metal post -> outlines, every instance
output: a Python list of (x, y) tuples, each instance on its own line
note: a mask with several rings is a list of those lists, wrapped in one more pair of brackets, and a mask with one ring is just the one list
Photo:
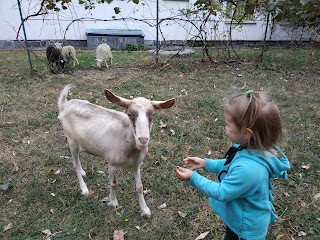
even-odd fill
[(156, 63), (158, 63), (159, 51), (159, 38), (158, 34), (159, 30), (159, 0), (157, 0), (156, 21)]
[(24, 35), (24, 41), (26, 46), (28, 57), (29, 62), (30, 66), (31, 73), (33, 70), (30, 54), (28, 44), (25, 28), (24, 23), (24, 19), (23, 19), (21, 7), (20, 2), (21, 1), (17, 0), (18, 5), (20, 14), (21, 21), (23, 29)]

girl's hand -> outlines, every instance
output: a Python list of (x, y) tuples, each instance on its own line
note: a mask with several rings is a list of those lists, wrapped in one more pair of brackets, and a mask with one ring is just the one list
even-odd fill
[(189, 169), (193, 170), (201, 168), (205, 169), (206, 167), (206, 163), (205, 159), (204, 159), (197, 157), (188, 157), (183, 160), (184, 162), (184, 167), (191, 168)]
[(177, 178), (183, 181), (185, 181), (189, 180), (192, 174), (192, 170), (181, 167), (176, 167), (175, 171)]

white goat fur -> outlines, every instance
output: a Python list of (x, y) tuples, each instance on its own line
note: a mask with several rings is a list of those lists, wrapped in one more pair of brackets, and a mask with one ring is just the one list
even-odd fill
[(112, 65), (112, 56), (111, 49), (109, 45), (105, 43), (98, 45), (98, 46), (96, 50), (96, 63), (98, 68), (102, 68), (101, 67), (102, 62), (105, 62), (107, 68), (109, 67), (107, 63), (108, 60), (110, 60), (110, 65)]
[(65, 62), (69, 62), (70, 59), (74, 60), (73, 61), (73, 66), (75, 66), (75, 63), (76, 61), (79, 66), (79, 63), (76, 57), (76, 52), (74, 47), (70, 45), (66, 46), (63, 46), (61, 51), (63, 58), (63, 59)]
[(104, 157), (108, 162), (109, 179), (110, 183), (109, 206), (117, 207), (118, 203), (115, 192), (117, 183), (116, 176), (118, 168), (124, 168), (132, 171), (135, 180), (135, 184), (138, 194), (141, 216), (151, 217), (151, 212), (146, 204), (143, 193), (143, 187), (140, 174), (140, 166), (147, 154), (153, 117), (156, 109), (164, 109), (169, 108), (174, 105), (176, 99), (170, 99), (166, 101), (151, 101), (143, 97), (139, 97), (129, 100), (115, 95), (108, 90), (105, 90), (105, 95), (109, 101), (125, 108), (127, 113), (117, 111), (92, 104), (87, 101), (83, 100), (74, 99), (67, 101), (67, 96), (72, 85), (67, 85), (62, 91), (58, 100), (59, 118), (61, 122), (67, 138), (72, 156), (73, 162), (79, 182), (82, 195), (88, 195), (89, 191), (86, 184), (83, 179), (86, 174), (81, 165), (79, 158), (79, 150), (83, 149), (92, 154), (97, 156)]

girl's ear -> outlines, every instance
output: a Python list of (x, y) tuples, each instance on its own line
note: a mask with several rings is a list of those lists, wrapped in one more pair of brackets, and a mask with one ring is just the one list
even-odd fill
[(248, 140), (252, 137), (253, 133), (253, 132), (250, 128), (246, 128), (245, 133), (245, 139)]

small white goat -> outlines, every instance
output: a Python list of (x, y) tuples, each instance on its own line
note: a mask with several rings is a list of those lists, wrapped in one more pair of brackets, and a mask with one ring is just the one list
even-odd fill
[(55, 48), (60, 50), (61, 52), (62, 50), (62, 44), (59, 42), (55, 42), (54, 45)]
[(76, 61), (79, 66), (79, 63), (76, 57), (76, 52), (74, 47), (70, 45), (66, 46), (63, 46), (61, 51), (63, 58), (63, 59), (65, 62), (69, 62), (71, 58), (73, 61), (73, 66), (75, 66), (75, 63)]
[(111, 49), (109, 45), (105, 43), (98, 45), (97, 49), (96, 50), (96, 63), (98, 68), (102, 68), (101, 67), (102, 62), (105, 62), (107, 68), (109, 68), (107, 61), (110, 60), (110, 65), (112, 65), (112, 61), (113, 55), (112, 57)]
[(109, 179), (110, 183), (109, 206), (117, 207), (118, 203), (115, 192), (117, 183), (116, 174), (119, 168), (124, 168), (132, 171), (135, 180), (135, 184), (138, 194), (141, 216), (151, 217), (151, 212), (146, 204), (143, 193), (143, 187), (140, 174), (140, 165), (146, 156), (150, 139), (150, 133), (152, 126), (152, 122), (156, 109), (166, 109), (171, 107), (175, 104), (175, 99), (170, 99), (166, 101), (151, 101), (142, 97), (138, 97), (131, 100), (114, 95), (111, 91), (105, 89), (105, 95), (109, 101), (125, 108), (127, 113), (117, 111), (92, 104), (87, 101), (83, 100), (74, 99), (67, 101), (67, 96), (72, 85), (67, 85), (62, 91), (58, 100), (59, 118), (67, 137), (81, 191), (82, 195), (87, 195), (89, 191), (86, 184), (83, 179), (86, 174), (81, 165), (79, 158), (79, 150), (83, 149), (94, 155), (103, 157), (108, 160), (109, 168)]

